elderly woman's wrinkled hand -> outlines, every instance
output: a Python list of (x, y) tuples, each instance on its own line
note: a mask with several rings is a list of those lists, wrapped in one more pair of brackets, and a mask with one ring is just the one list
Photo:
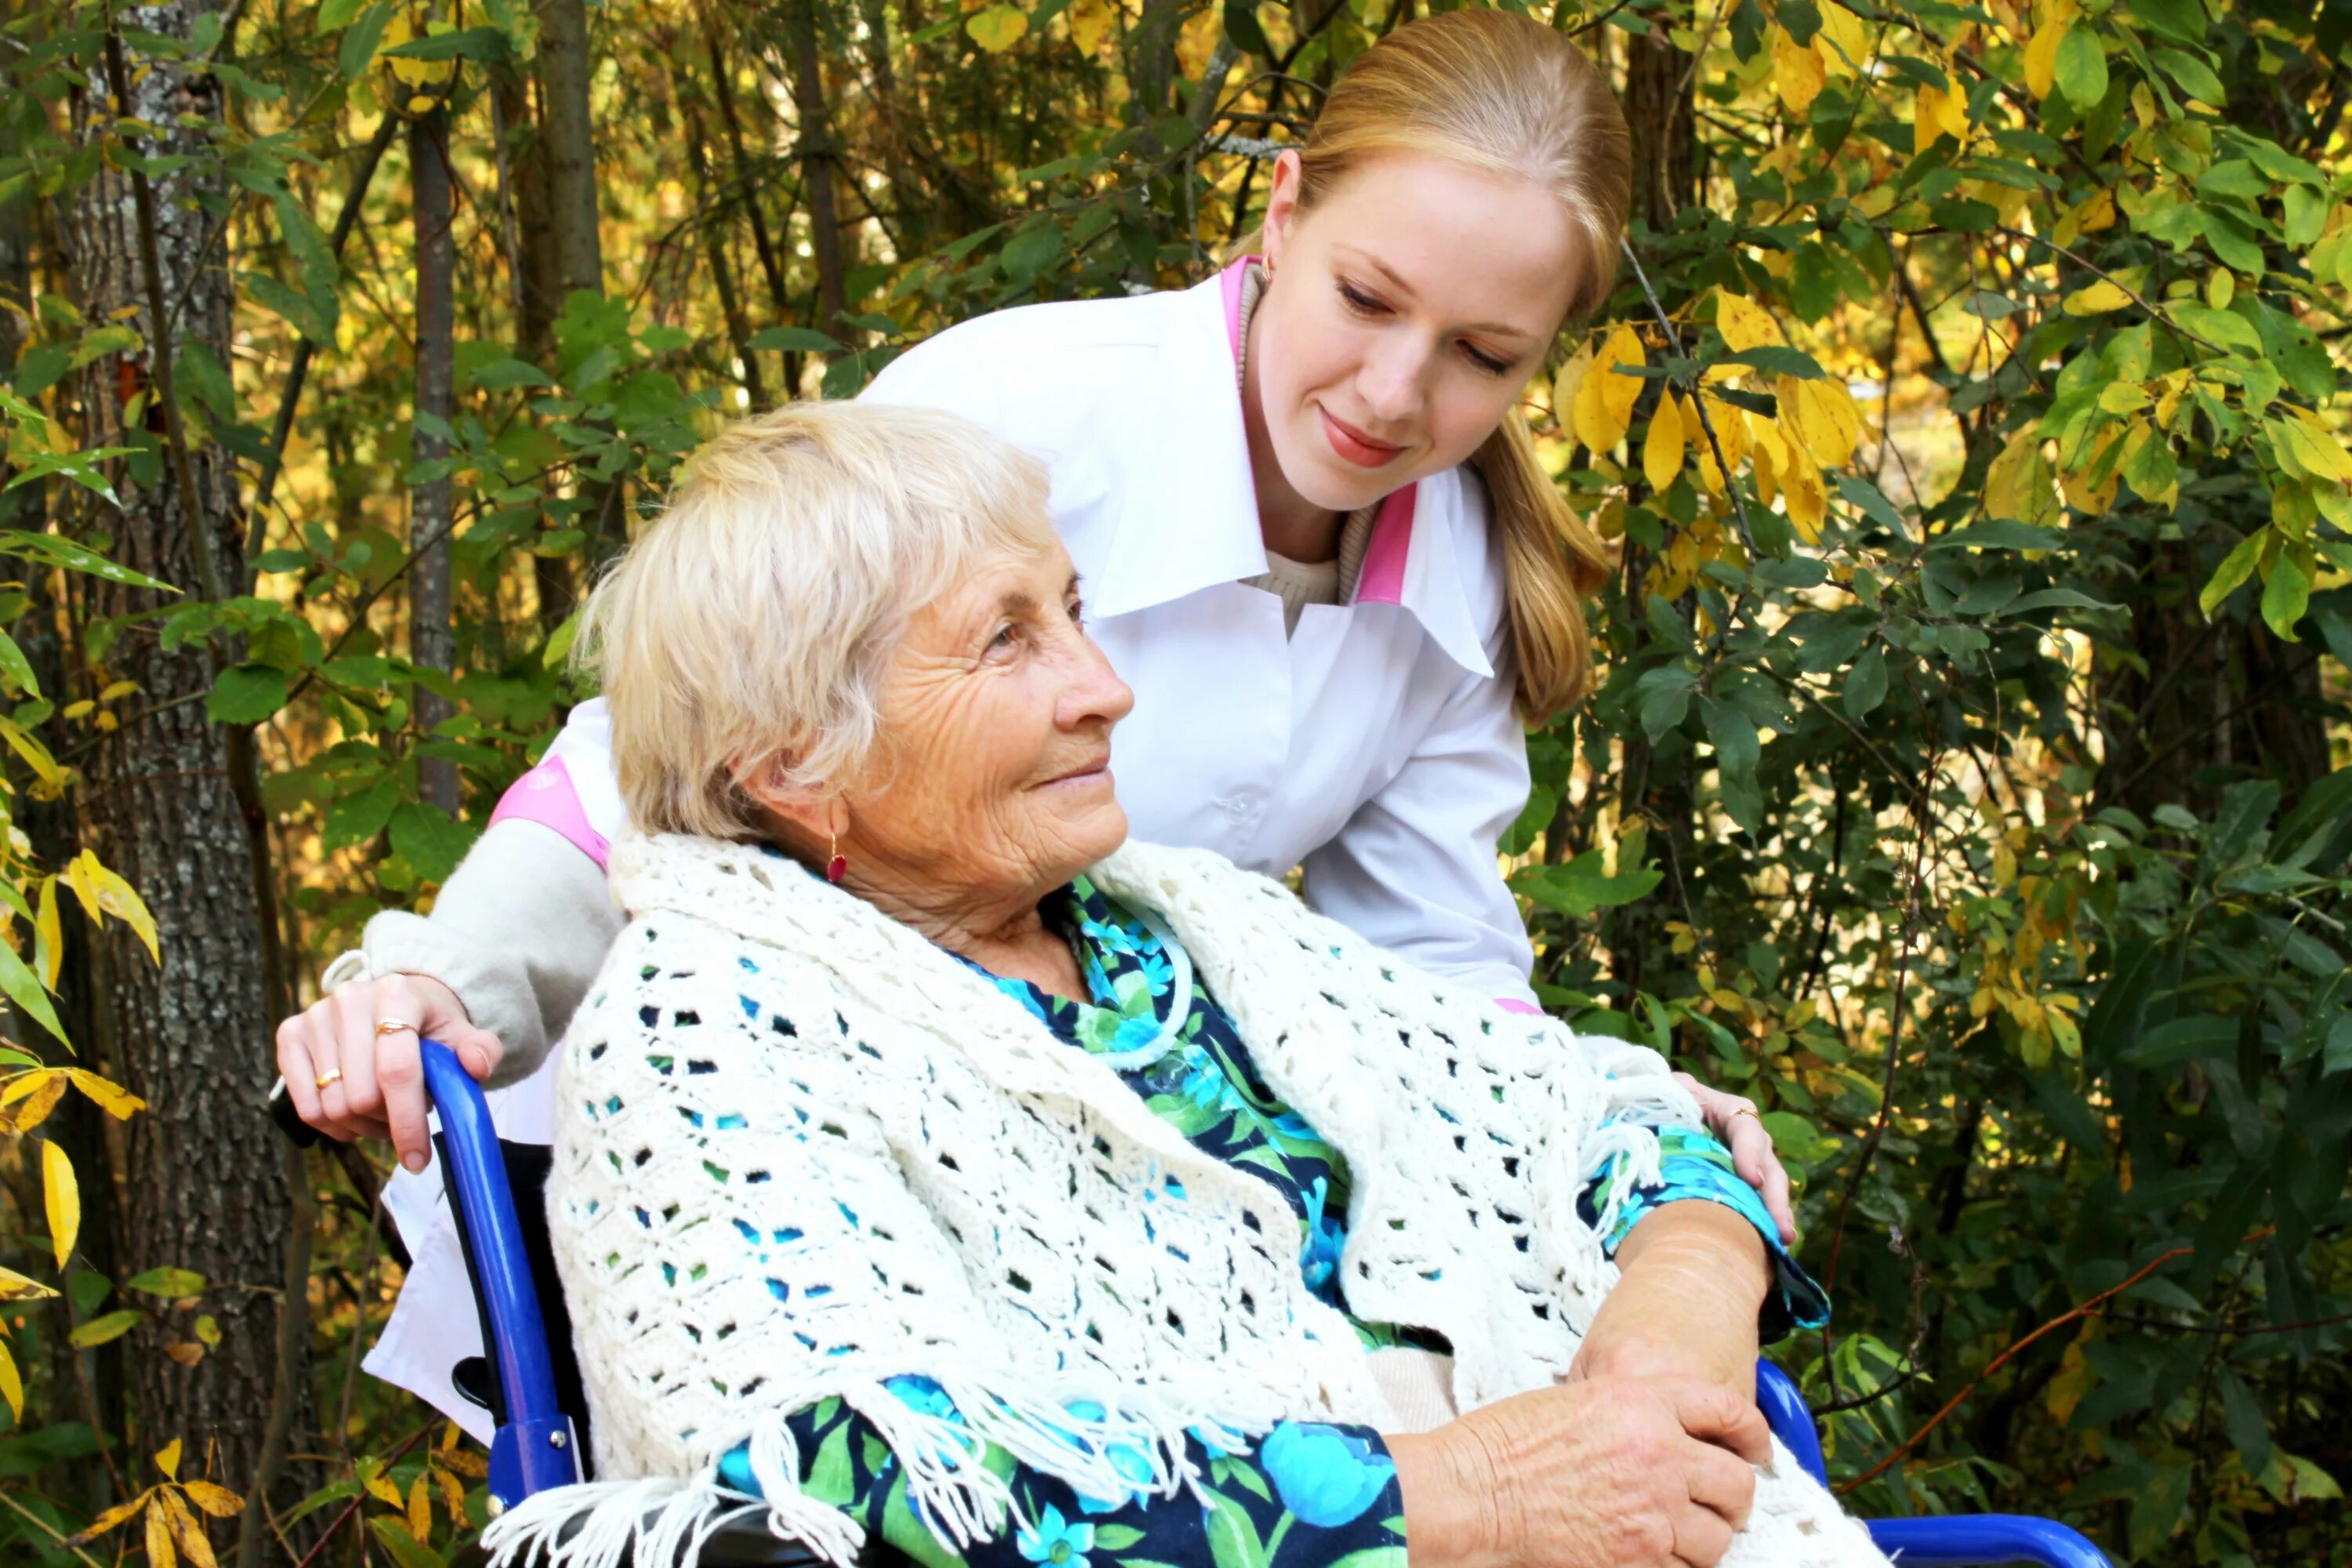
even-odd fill
[(1769, 1430), (1753, 1403), (1713, 1383), (1666, 1379), (1593, 1378), (1531, 1393), (1486, 1406), (1427, 1434), (1389, 1438), (1410, 1521), (1410, 1568), (1713, 1568), (1748, 1516), (1757, 1484), (1753, 1467), (1769, 1461)]
[(277, 1037), (278, 1065), (302, 1121), (336, 1140), (389, 1136), (404, 1168), (420, 1172), (430, 1158), (429, 1106), (421, 1067), (421, 1039), (430, 1037), (448, 1046), (476, 1080), (487, 1079), (500, 1059), (502, 1049), (497, 1037), (474, 1026), (459, 999), (443, 983), (422, 976), (398, 974), (344, 985), (279, 1026)]

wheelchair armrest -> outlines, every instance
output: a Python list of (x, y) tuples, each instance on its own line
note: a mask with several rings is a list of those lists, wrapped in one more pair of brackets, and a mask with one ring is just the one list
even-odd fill
[(503, 1420), (493, 1436), (488, 1483), (492, 1500), (501, 1509), (544, 1489), (583, 1479), (575, 1432), (561, 1407), (545, 1325), (497, 1135), (481, 1089), (446, 1047), (430, 1039), (421, 1042), (425, 1087), (441, 1121), (441, 1144), (446, 1184), (468, 1270), (472, 1275), (487, 1321), (487, 1352), (502, 1395)]

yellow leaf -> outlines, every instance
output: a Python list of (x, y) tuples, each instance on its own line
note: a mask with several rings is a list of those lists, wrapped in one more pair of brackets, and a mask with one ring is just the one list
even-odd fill
[(2289, 420), (2268, 422), (2274, 434), (2284, 431), (2293, 447), (2294, 454), (2303, 468), (2315, 476), (2344, 481), (2352, 479), (2352, 457), (2332, 432), (2298, 409)]
[(1774, 71), (1776, 89), (1784, 105), (1793, 115), (1803, 116), (1822, 89), (1826, 78), (1825, 68), (1812, 46), (1800, 46), (1782, 30), (1776, 28)]
[(421, 1473), (413, 1484), (407, 1502), (406, 1515), (410, 1531), (421, 1543), (429, 1540), (432, 1525), (432, 1517), (427, 1477)]
[(58, 1268), (64, 1268), (76, 1243), (81, 1218), (81, 1207), (75, 1173), (68, 1155), (53, 1141), (42, 1141), (45, 1207)]
[(1924, 84), (1917, 89), (1915, 99), (1914, 118), (1916, 146), (1923, 151), (1931, 146), (1939, 135), (1949, 135), (1964, 146), (1968, 141), (1969, 125), (1965, 96), (1956, 90), (1949, 93)]
[(1736, 353), (1762, 346), (1785, 346), (1785, 337), (1776, 321), (1761, 307), (1748, 297), (1727, 293), (1718, 289), (1716, 294), (1716, 323), (1727, 346)]
[(464, 1517), (465, 1487), (457, 1476), (437, 1463), (428, 1465), (428, 1471), (440, 1488), (445, 1507), (452, 1521), (461, 1521)]
[(72, 1083), (110, 1115), (122, 1121), (145, 1107), (146, 1102), (97, 1074), (84, 1069), (68, 1069)]
[(125, 679), (112, 682), (100, 691), (98, 700), (102, 703), (113, 701), (122, 697), (137, 692), (140, 689), (139, 682)]
[(14, 1419), (20, 1422), (23, 1413), (23, 1392), (20, 1373), (10, 1353), (5, 1344), (0, 1344), (0, 1397), (5, 1397)]
[(125, 879), (91, 858), (90, 877), (96, 886), (100, 906), (107, 913), (131, 926), (155, 962), (161, 964), (156, 924), (142, 899)]
[(32, 1079), (32, 1088), (8, 1119), (15, 1131), (20, 1134), (31, 1131), (44, 1122), (62, 1097), (68, 1081), (65, 1074), (51, 1068), (24, 1075), (15, 1082), (20, 1084)]
[(1614, 374), (1613, 366), (1644, 364), (1646, 357), (1638, 335), (1628, 326), (1619, 325), (1595, 353), (1593, 363), (1580, 384), (1573, 412), (1576, 437), (1595, 453), (1610, 452), (1624, 440), (1643, 384), (1641, 378)]
[(1072, 40), (1081, 54), (1091, 57), (1097, 54), (1105, 39), (1110, 35), (1116, 16), (1115, 8), (1106, 0), (1076, 0), (1065, 14)]
[(404, 1510), (405, 1502), (396, 1487), (379, 1472), (366, 1476), (363, 1479), (364, 1489), (371, 1494), (393, 1508)]
[(100, 865), (91, 850), (85, 849), (68, 863), (64, 873), (67, 882), (75, 893), (85, 913), (93, 923), (102, 924), (102, 908), (96, 874)]
[(1003, 53), (1025, 36), (1029, 25), (1026, 14), (1010, 5), (998, 4), (989, 5), (971, 16), (965, 23), (965, 30), (982, 49), (992, 53)]
[(176, 1437), (152, 1457), (155, 1466), (168, 1478), (177, 1479), (176, 1474), (183, 1449), (182, 1440)]
[(164, 1489), (161, 1494), (169, 1516), (175, 1542), (187, 1561), (196, 1568), (217, 1568), (216, 1560), (202, 1525), (174, 1489)]
[(2126, 290), (2112, 281), (2102, 279), (2074, 290), (2064, 297), (2062, 307), (2068, 315), (2089, 316), (2110, 312), (2131, 303), (2131, 298)]
[(2070, 18), (2047, 23), (2037, 29), (2027, 46), (2024, 56), (2024, 71), (2027, 86), (2037, 100), (2046, 100), (2054, 87), (2054, 67), (2059, 48), (2072, 25)]
[(2049, 518), (2057, 509), (2053, 473), (2042, 453), (2040, 438), (2031, 427), (2015, 433), (1987, 471), (1985, 500), (1988, 514), (1995, 520), (2011, 519), (2037, 525)]
[(151, 1500), (146, 1510), (144, 1523), (149, 1568), (176, 1568), (177, 1557), (171, 1536), (168, 1519), (160, 1501)]
[(0, 1300), (48, 1298), (58, 1295), (54, 1289), (4, 1267), (0, 1267)]
[(1793, 439), (1822, 468), (1839, 468), (1849, 462), (1861, 436), (1860, 415), (1843, 384), (1833, 380), (1803, 380), (1784, 376), (1778, 379), (1783, 425)]
[(1822, 0), (1818, 6), (1821, 25), (1815, 46), (1822, 54), (1824, 65), (1831, 75), (1854, 75), (1866, 61), (1871, 53), (1868, 34), (1859, 16), (1833, 0)]
[(1826, 513), (1826, 491), (1819, 472), (1804, 463), (1797, 463), (1785, 476), (1781, 489), (1788, 516), (1805, 543), (1811, 545), (1819, 543)]
[(36, 967), (45, 986), (54, 991), (62, 965), (62, 937), (56, 889), (56, 877), (52, 875), (41, 879), (35, 924)]
[(233, 1518), (242, 1511), (244, 1505), (238, 1495), (222, 1486), (205, 1480), (190, 1480), (181, 1484), (189, 1500), (206, 1513), (216, 1518)]
[(1662, 492), (1668, 489), (1681, 469), (1685, 445), (1682, 416), (1675, 396), (1669, 390), (1662, 394), (1652, 416), (1643, 453), (1643, 468), (1654, 489)]
[(1588, 342), (1561, 365), (1554, 379), (1551, 391), (1554, 416), (1562, 429), (1572, 433), (1573, 409), (1578, 390), (1591, 367), (1594, 358), (1591, 345)]

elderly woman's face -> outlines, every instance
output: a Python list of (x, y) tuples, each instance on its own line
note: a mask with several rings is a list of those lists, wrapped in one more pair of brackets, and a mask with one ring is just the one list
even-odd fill
[(885, 745), (870, 788), (853, 790), (843, 798), (841, 845), (853, 882), (919, 882), (934, 892), (1044, 893), (1118, 847), (1129, 831), (1108, 766), (1112, 727), (1132, 708), (1132, 696), (1083, 628), (1075, 570), (1058, 540), (1042, 553), (995, 558), (915, 616), (885, 681), (880, 715)]

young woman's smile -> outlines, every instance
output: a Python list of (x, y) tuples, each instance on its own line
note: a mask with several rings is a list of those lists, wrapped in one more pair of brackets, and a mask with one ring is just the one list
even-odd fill
[(1371, 159), (1308, 206), (1302, 206), (1295, 153), (1277, 166), (1264, 240), (1270, 276), (1245, 346), (1244, 414), (1269, 540), (1277, 543), (1469, 458), (1502, 421), (1546, 351), (1581, 279), (1580, 236), (1565, 205), (1529, 177), (1468, 167), (1457, 161), (1402, 152)]

